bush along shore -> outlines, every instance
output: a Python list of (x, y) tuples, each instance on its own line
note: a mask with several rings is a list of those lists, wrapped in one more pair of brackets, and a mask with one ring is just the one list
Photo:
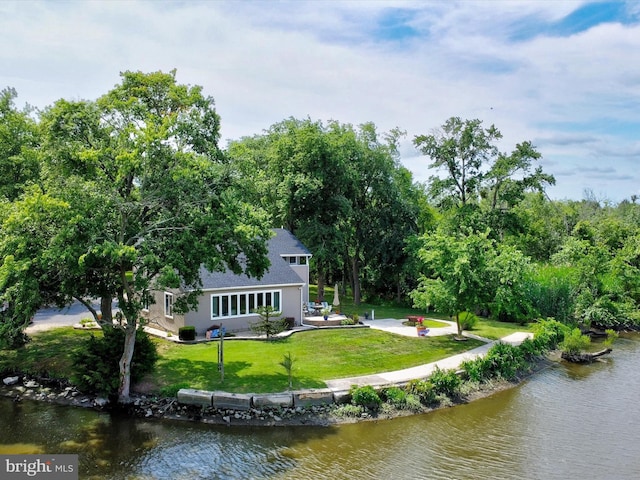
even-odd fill
[(240, 408), (214, 407), (212, 401), (206, 399), (200, 404), (180, 403), (180, 395), (173, 397), (158, 397), (150, 395), (132, 396), (132, 402), (126, 405), (113, 405), (105, 398), (84, 394), (68, 382), (20, 375), (6, 376), (3, 380), (2, 395), (19, 402), (25, 399), (104, 410), (118, 410), (133, 417), (198, 421), (206, 423), (224, 425), (260, 425), (267, 426), (316, 425), (320, 426), (361, 421), (377, 420), (422, 413), (471, 401), (513, 386), (548, 364), (547, 354), (562, 342), (566, 326), (554, 320), (541, 320), (534, 338), (525, 340), (519, 347), (497, 342), (484, 356), (463, 363), (459, 370), (437, 370), (428, 378), (414, 380), (403, 385), (392, 385), (376, 388), (372, 386), (353, 386), (349, 392), (339, 397), (334, 397), (334, 402), (324, 404), (272, 406), (265, 402), (258, 406), (251, 395), (225, 394), (244, 398), (244, 406)]

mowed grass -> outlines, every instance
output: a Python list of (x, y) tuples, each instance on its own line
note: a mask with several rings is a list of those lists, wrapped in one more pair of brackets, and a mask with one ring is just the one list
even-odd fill
[[(287, 338), (270, 341), (225, 339), (224, 344), (224, 382), (218, 370), (218, 342), (189, 345), (155, 339), (160, 357), (155, 372), (146, 379), (147, 387), (156, 392), (177, 385), (200, 389), (245, 393), (284, 392), (288, 387), (287, 371), (279, 364), (289, 352), (294, 358), (293, 385), (295, 389), (325, 387), (326, 380), (365, 375), (407, 368), (435, 361), (474, 348), (482, 343), (475, 340), (463, 342), (454, 341), (451, 336), (406, 337), (368, 328), (349, 328), (299, 332)], [(58, 378), (69, 378), (71, 374), (71, 353), (80, 347), (90, 334), (101, 335), (100, 331), (75, 330), (71, 326), (33, 334), (30, 343), (16, 351), (0, 351), (0, 372), (21, 372)], [(481, 318), (471, 333), (490, 339), (498, 339), (516, 331), (531, 331), (531, 325), (524, 326)], [(404, 318), (408, 315), (421, 315), (414, 309), (385, 309), (376, 307), (376, 318)], [(427, 314), (425, 318), (450, 319), (439, 314)], [(428, 320), (426, 325), (435, 329), (442, 324)], [(379, 317), (378, 311), (388, 314)]]
[(91, 334), (102, 336), (101, 330), (95, 331), (75, 329), (71, 327), (62, 327), (40, 332), (30, 336), (31, 341), (21, 348), (16, 350), (0, 350), (0, 371), (8, 372), (20, 372), (35, 375), (42, 375), (54, 378), (69, 378), (72, 364), (71, 353), (81, 347)]
[(192, 388), (247, 393), (279, 392), (288, 389), (288, 380), (285, 369), (279, 365), (285, 354), (291, 354), (294, 359), (293, 389), (326, 387), (326, 380), (397, 370), (432, 362), (468, 350), (483, 343), (475, 340), (464, 342), (455, 341), (449, 336), (421, 338), (405, 337), (367, 328), (306, 331), (297, 333), (287, 338), (269, 341), (241, 340), (225, 339), (224, 344), (224, 383), (217, 368), (218, 342), (189, 345), (162, 342), (159, 346), (161, 354), (154, 376), (156, 389), (186, 383)]

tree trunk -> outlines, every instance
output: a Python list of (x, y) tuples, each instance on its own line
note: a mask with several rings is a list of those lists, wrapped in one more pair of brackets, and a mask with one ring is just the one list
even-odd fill
[(462, 338), (462, 329), (461, 324), (459, 318), (459, 314), (460, 313), (456, 312), (455, 316), (457, 328), (458, 333), (457, 334), (458, 338)]
[(358, 258), (357, 253), (351, 260), (352, 267), (353, 283), (353, 301), (356, 306), (360, 305), (361, 301), (361, 297), (359, 271), (359, 267), (360, 267)]
[(561, 357), (566, 360), (573, 363), (592, 363), (597, 358), (604, 355), (611, 353), (612, 349), (610, 348), (606, 348), (600, 351), (592, 353), (587, 353), (583, 352), (575, 354), (576, 353), (562, 352)]
[(112, 312), (112, 304), (113, 300), (110, 295), (106, 295), (101, 297), (100, 301), (102, 318), (101, 317), (101, 322), (97, 323), (102, 324), (112, 326), (112, 319), (113, 321)]
[(322, 270), (318, 269), (317, 276), (317, 296), (319, 300), (320, 301), (324, 301), (324, 297), (325, 277), (324, 273)]
[(135, 346), (136, 334), (136, 326), (137, 322), (134, 320), (132, 321), (128, 319), (125, 329), (125, 338), (123, 354), (119, 362), (120, 376), (120, 382), (118, 392), (118, 403), (125, 404), (130, 401), (130, 392), (131, 364)]

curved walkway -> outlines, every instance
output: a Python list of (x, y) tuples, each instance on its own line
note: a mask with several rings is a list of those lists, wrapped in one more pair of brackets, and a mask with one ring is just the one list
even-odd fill
[[(487, 343), (474, 349), (430, 363), (397, 371), (386, 372), (370, 375), (332, 380), (326, 380), (328, 388), (335, 391), (342, 391), (349, 390), (352, 385), (362, 386), (366, 385), (379, 386), (394, 384), (404, 384), (415, 379), (423, 379), (429, 377), (437, 367), (442, 370), (459, 368), (462, 362), (483, 356), (497, 342), (473, 335), (465, 331), (464, 335), (481, 340)], [(416, 337), (416, 328), (402, 325), (402, 320), (390, 319), (383, 319), (362, 322), (372, 328), (402, 335)], [(525, 338), (531, 338), (533, 334), (526, 332), (516, 332), (500, 339), (501, 342), (519, 346)], [(430, 328), (428, 336), (446, 335), (457, 333), (457, 328), (454, 322), (442, 321), (450, 325), (440, 328)]]

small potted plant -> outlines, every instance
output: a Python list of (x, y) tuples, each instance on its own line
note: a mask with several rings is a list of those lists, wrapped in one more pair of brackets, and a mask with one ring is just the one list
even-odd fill
[(323, 308), (321, 311), (322, 317), (323, 315), (324, 320), (328, 320), (328, 317), (330, 313), (330, 309), (326, 308)]
[(428, 332), (426, 325), (424, 325), (424, 318), (420, 316), (417, 320), (416, 324), (417, 334), (419, 337), (424, 336), (426, 336)]

